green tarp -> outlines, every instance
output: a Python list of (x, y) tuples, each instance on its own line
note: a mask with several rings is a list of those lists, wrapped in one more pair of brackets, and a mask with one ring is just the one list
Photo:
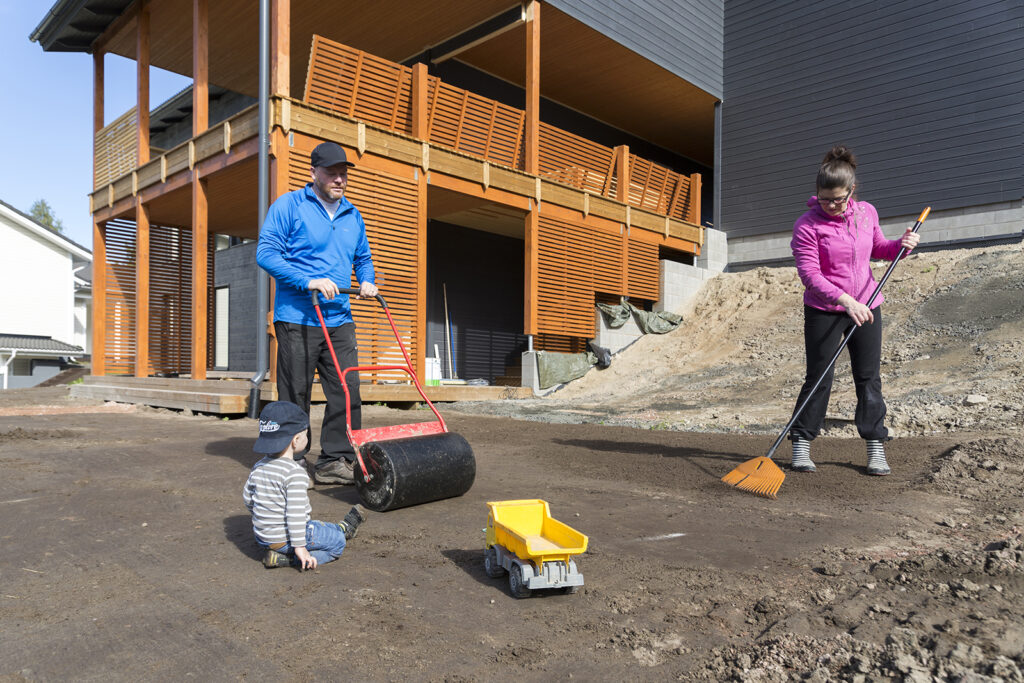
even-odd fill
[[(536, 357), (539, 385), (542, 390), (568, 382), (583, 376), (599, 359), (593, 352), (579, 353), (575, 354), (539, 351)], [(619, 305), (597, 304), (610, 328), (615, 329), (621, 328), (632, 315), (640, 330), (646, 334), (664, 334), (677, 328), (682, 321), (682, 316), (668, 312), (650, 312), (641, 310), (630, 303), (624, 296)]]
[(614, 305), (598, 303), (597, 306), (604, 316), (609, 328), (616, 329), (622, 327), (628, 320), (631, 315), (642, 332), (646, 334), (664, 334), (677, 328), (683, 319), (680, 315), (665, 311), (661, 312), (654, 312), (644, 311), (631, 304), (626, 298), (622, 297), (618, 306)]

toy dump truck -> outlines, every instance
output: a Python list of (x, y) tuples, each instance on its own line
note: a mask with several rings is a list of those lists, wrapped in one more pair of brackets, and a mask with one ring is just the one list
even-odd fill
[(511, 594), (517, 598), (527, 597), (535, 590), (557, 589), (567, 593), (575, 593), (584, 582), (583, 576), (578, 570), (573, 557), (586, 551), (588, 540), (587, 536), (550, 516), (548, 503), (542, 500), (510, 500), (488, 503), (489, 513), (486, 531), (485, 558), (485, 571), (489, 577), (498, 578), (508, 573)]

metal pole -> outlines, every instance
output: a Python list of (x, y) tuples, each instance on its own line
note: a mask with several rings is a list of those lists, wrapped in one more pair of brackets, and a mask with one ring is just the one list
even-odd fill
[[(259, 75), (258, 94), (259, 114), (258, 191), (258, 232), (265, 220), (269, 201), (269, 125), (270, 13), (269, 0), (259, 0)], [(269, 338), (266, 330), (269, 307), (269, 274), (261, 268), (257, 268), (257, 303), (256, 307), (257, 359), (257, 370), (251, 381), (248, 416), (257, 419), (260, 411), (260, 388), (269, 370)]]

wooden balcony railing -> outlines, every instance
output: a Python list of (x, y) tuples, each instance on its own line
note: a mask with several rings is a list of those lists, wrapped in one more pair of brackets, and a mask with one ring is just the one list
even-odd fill
[(134, 107), (94, 134), (94, 189), (99, 188), (134, 170), (136, 166), (136, 108)]
[[(423, 140), (522, 171), (526, 112), (440, 81), (429, 75), (424, 102), (414, 103), (413, 70), (314, 34), (304, 102), (412, 136), (414, 111), (421, 107), (426, 111), (426, 131)], [(593, 194), (614, 199), (619, 196), (617, 172), (617, 150), (542, 122), (539, 131), (539, 169), (542, 176)], [(687, 176), (635, 155), (628, 155), (630, 184), (623, 200), (628, 204), (695, 224), (699, 222), (700, 175)]]

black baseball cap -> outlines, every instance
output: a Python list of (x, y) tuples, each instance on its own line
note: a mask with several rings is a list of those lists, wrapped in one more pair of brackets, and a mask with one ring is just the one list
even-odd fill
[(253, 451), (258, 453), (275, 455), (284, 451), (296, 434), (305, 431), (309, 426), (309, 417), (298, 405), (288, 401), (276, 401), (266, 405), (261, 412), (259, 422), (259, 436), (253, 446)]
[(312, 152), (311, 157), (311, 165), (315, 167), (328, 167), (340, 164), (345, 164), (349, 166), (354, 166), (353, 162), (348, 162), (345, 150), (338, 144), (331, 142), (325, 142), (316, 146)]

